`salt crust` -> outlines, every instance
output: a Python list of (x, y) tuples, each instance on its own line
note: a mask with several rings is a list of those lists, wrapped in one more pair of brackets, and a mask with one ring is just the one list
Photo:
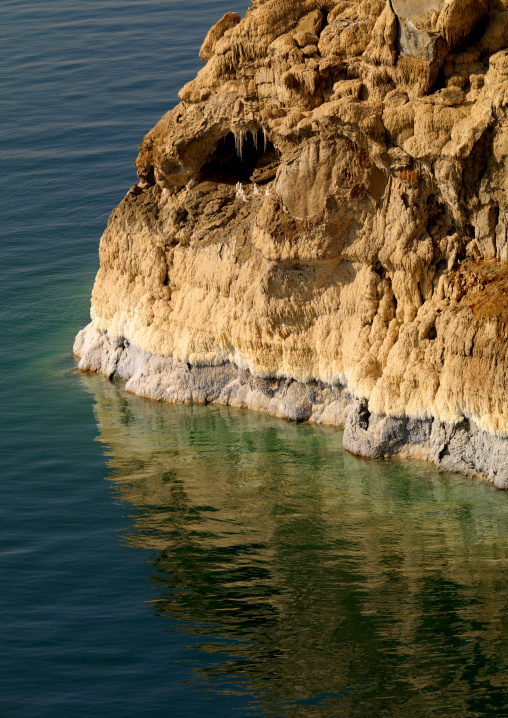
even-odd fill
[(256, 0), (244, 19), (230, 12), (209, 31), (200, 54), (206, 66), (180, 92), (181, 101), (144, 137), (137, 162), (139, 180), (112, 214), (100, 244), (100, 266), (92, 296), (92, 325), (79, 334), (74, 349), (82, 368), (125, 377), (130, 391), (167, 401), (215, 401), (265, 410), (284, 417), (345, 425), (344, 446), (365, 457), (401, 453), (422, 456), (446, 467), (489, 477), (498, 486), (506, 485), (508, 428), (508, 0), (396, 0)]

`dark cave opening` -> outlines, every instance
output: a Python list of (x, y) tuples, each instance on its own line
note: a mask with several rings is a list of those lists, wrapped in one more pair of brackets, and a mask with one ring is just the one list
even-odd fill
[(200, 182), (209, 181), (226, 184), (251, 183), (263, 184), (275, 176), (279, 162), (277, 151), (261, 130), (255, 133), (248, 132), (235, 135), (231, 132), (219, 140), (215, 150), (200, 170)]
[(367, 403), (363, 402), (360, 408), (359, 415), (359, 425), (364, 431), (368, 431), (370, 421), (371, 413), (368, 408)]
[(381, 262), (378, 261), (374, 267), (374, 272), (381, 278), (379, 279), (384, 279), (386, 276), (386, 270), (381, 263)]

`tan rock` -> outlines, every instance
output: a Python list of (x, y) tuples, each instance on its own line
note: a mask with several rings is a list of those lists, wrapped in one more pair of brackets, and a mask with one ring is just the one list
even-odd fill
[[(101, 265), (92, 294), (92, 324), (75, 342), (81, 367), (126, 377), (132, 390), (160, 399), (235, 402), (227, 382), (240, 382), (242, 403), (282, 415), (342, 423), (347, 402), (355, 399), (344, 439), (349, 449), (370, 455), (411, 452), (459, 470), (484, 474), (503, 487), (508, 481), (508, 372), (506, 299), (508, 283), (508, 66), (507, 7), (501, 2), (461, 0), (395, 1), (269, 0), (255, 2), (244, 19), (230, 12), (208, 33), (200, 54), (206, 65), (181, 92), (182, 103), (167, 113), (143, 140), (137, 162), (139, 181), (112, 214), (100, 246)], [(257, 376), (286, 382), (282, 394), (265, 394), (253, 386)], [(316, 381), (330, 393), (311, 394)]]

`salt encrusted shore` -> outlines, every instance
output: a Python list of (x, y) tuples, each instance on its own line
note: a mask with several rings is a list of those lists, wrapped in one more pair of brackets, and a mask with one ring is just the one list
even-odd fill
[(447, 468), (484, 476), (504, 488), (508, 478), (508, 0), (255, 0), (243, 19), (229, 12), (210, 30), (199, 53), (205, 67), (180, 92), (181, 101), (144, 137), (136, 163), (139, 179), (112, 214), (100, 243), (100, 266), (92, 294), (91, 325), (78, 336), (74, 349), (82, 369), (127, 379), (127, 389), (162, 401), (217, 402), (268, 411), (279, 416), (344, 426), (344, 447), (361, 456), (409, 455), (427, 459)]
[(305, 383), (286, 378), (261, 378), (228, 362), (217, 366), (192, 366), (184, 361), (158, 356), (137, 348), (124, 339), (113, 339), (90, 324), (77, 335), (73, 350), (76, 356), (80, 356), (79, 368), (83, 371), (101, 372), (110, 378), (125, 379), (127, 391), (155, 400), (176, 403), (219, 404), (265, 412), (295, 421), (307, 421), (344, 427), (343, 440), (345, 449), (364, 457), (375, 458), (399, 455), (429, 460), (444, 469), (485, 477), (500, 489), (508, 489), (508, 441), (491, 435), (465, 419), (453, 427), (436, 419), (424, 419), (388, 417), (370, 413), (366, 402), (355, 399), (343, 385), (332, 386), (320, 381)]

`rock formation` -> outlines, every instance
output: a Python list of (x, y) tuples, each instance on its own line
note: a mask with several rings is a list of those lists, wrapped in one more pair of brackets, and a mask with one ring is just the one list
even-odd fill
[(404, 454), (429, 459), (444, 467), (485, 476), (500, 488), (508, 485), (508, 0), (254, 0), (244, 19), (230, 11), (210, 30), (199, 53), (205, 67), (180, 92), (181, 103), (166, 114), (142, 141), (137, 164), (139, 180), (112, 214), (100, 244), (100, 267), (92, 294), (92, 323), (77, 335), (74, 350), (81, 369), (127, 379), (127, 390), (163, 401), (215, 402), (263, 410), (285, 417), (345, 426), (344, 446), (352, 452), (371, 457)]

